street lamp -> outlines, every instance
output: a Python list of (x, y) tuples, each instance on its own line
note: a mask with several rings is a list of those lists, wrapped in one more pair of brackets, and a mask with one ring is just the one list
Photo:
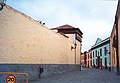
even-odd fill
[(5, 4), (7, 0), (0, 0), (0, 12), (2, 10), (5, 5)]

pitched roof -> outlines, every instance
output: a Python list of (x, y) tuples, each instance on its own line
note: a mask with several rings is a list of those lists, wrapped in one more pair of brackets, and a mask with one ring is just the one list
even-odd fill
[(101, 42), (102, 40), (103, 39), (97, 38), (95, 45)]
[(51, 28), (51, 30), (60, 30), (58, 31), (63, 30), (61, 31), (65, 30), (64, 31), (68, 30), (77, 31), (82, 38), (82, 34), (83, 34), (79, 28), (76, 28), (70, 25), (66, 24), (65, 25), (59, 26), (55, 28)]
[[(92, 46), (91, 49), (92, 50), (101, 46), (107, 44), (105, 43), (110, 43), (110, 37), (107, 38), (103, 40), (102, 40), (98, 38), (95, 44), (95, 45)], [(98, 43), (98, 41), (99, 41), (99, 42)]]
[(67, 29), (76, 28), (67, 24), (61, 26), (60, 26), (59, 26), (55, 28), (50, 29), (52, 30), (61, 29)]

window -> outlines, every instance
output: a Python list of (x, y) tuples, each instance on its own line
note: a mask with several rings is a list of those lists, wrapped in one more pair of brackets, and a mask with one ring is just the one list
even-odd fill
[(92, 61), (91, 59), (90, 62), (91, 65), (89, 66), (92, 66)]
[(95, 65), (94, 62), (94, 58), (93, 61), (93, 67)]
[(100, 49), (100, 56), (102, 56), (102, 49)]
[(96, 51), (96, 58), (97, 56), (97, 49)]
[(88, 55), (88, 60), (89, 58), (89, 53)]
[(92, 53), (90, 53), (90, 57), (92, 60)]
[(107, 53), (107, 50), (105, 46), (104, 48), (104, 55), (108, 54)]
[(114, 36), (113, 39), (113, 45), (116, 49), (117, 42), (116, 41), (116, 36)]
[(94, 50), (93, 52), (93, 59), (94, 57)]
[(96, 65), (98, 65), (98, 59), (96, 59)]
[(102, 67), (102, 58), (100, 58), (100, 67)]

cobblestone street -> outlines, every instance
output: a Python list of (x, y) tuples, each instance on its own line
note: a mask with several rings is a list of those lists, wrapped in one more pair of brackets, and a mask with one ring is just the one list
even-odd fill
[(49, 77), (38, 79), (34, 81), (28, 82), (31, 83), (120, 83), (120, 76), (117, 76), (115, 73), (107, 71), (108, 70), (93, 69), (85, 69), (82, 71), (76, 71), (68, 73), (63, 73), (65, 74), (55, 76)]

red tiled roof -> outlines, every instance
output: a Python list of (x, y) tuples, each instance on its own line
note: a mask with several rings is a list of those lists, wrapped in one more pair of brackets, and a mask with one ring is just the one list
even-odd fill
[(59, 29), (65, 29), (76, 28), (67, 24), (64, 25), (54, 28), (50, 29), (52, 30)]

